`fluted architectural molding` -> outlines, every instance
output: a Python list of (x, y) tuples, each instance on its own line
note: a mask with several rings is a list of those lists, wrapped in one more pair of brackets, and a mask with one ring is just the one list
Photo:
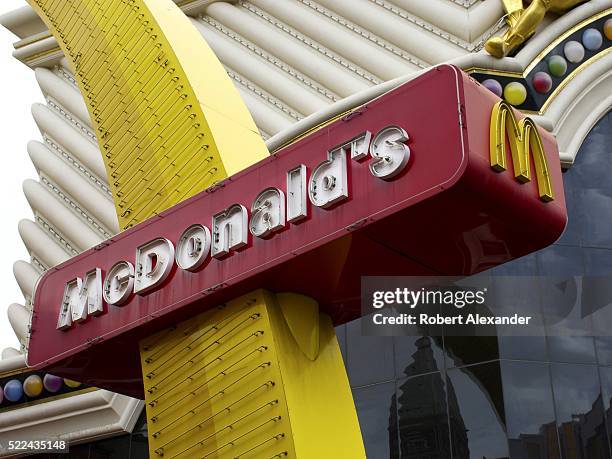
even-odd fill
[(91, 123), (86, 105), (80, 93), (76, 87), (49, 70), (44, 68), (35, 68), (35, 75), (39, 85), (44, 94), (54, 98), (64, 109), (78, 119), (84, 125), (91, 130)]
[(23, 190), (27, 200), (35, 214), (40, 216), (68, 240), (73, 243), (75, 249), (79, 253), (96, 245), (104, 239), (101, 234), (93, 230), (79, 218), (52, 194), (50, 190), (34, 180), (28, 179), (23, 183)]
[[(278, 20), (299, 32), (304, 36), (317, 37), (319, 43), (349, 61), (354, 63), (382, 81), (388, 80), (414, 71), (420, 68), (417, 64), (402, 58), (393, 52), (354, 32), (356, 25), (350, 24), (345, 21), (337, 22), (337, 15), (330, 10), (321, 7), (325, 2), (300, 1), (278, 2), (267, 0), (251, 0), (250, 4), (267, 13), (273, 12), (273, 16)], [(338, 8), (340, 2), (334, 0), (329, 6)], [(240, 2), (246, 9), (251, 7), (244, 2)], [(387, 41), (388, 47), (393, 46)]]
[[(610, 6), (611, 0), (590, 0), (557, 20), (548, 19), (535, 37), (513, 58), (495, 59), (478, 50), (487, 38), (504, 30), (502, 1), (498, 0), (484, 2), (468, 0), (433, 0), (426, 2), (415, 0), (289, 0), (281, 2), (270, 0), (256, 0), (216, 1), (200, 0), (178, 3), (224, 63), (244, 98), (263, 136), (269, 138), (293, 129), (293, 124), (326, 109), (335, 102), (363, 91), (378, 84), (406, 76), (440, 62), (452, 62), (464, 68), (488, 68), (518, 73), (524, 72), (553, 39), (582, 20)], [(42, 75), (41, 86), (52, 88), (51, 75), (60, 78), (57, 69), (68, 69), (67, 63), (52, 52), (44, 26), (27, 7), (9, 17), (3, 16), (0, 21), (23, 38), (16, 45), (16, 56), (33, 67), (44, 65), (50, 70), (36, 70)], [(77, 117), (86, 118), (82, 110), (68, 107), (66, 102), (66, 109)], [(98, 167), (96, 174), (102, 179), (105, 171)], [(553, 123), (544, 117), (540, 119), (545, 126)], [(52, 57), (42, 63), (46, 55)]]
[(0, 374), (5, 374), (11, 372), (20, 370), (26, 367), (25, 354), (20, 352), (18, 356), (11, 356), (5, 359), (0, 360)]
[(33, 163), (40, 175), (43, 175), (60, 188), (74, 202), (80, 204), (80, 209), (86, 209), (93, 219), (103, 226), (108, 233), (114, 234), (119, 231), (118, 221), (112, 201), (109, 197), (96, 187), (86, 178), (59, 158), (42, 143), (32, 140), (28, 145), (28, 152)]
[(588, 67), (574, 78), (570, 82), (548, 108), (546, 118), (551, 121), (554, 127), (552, 131), (556, 136), (559, 147), (561, 160), (564, 165), (571, 166), (574, 162), (584, 140), (595, 125), (612, 107), (612, 52)]
[(47, 268), (52, 267), (67, 260), (73, 255), (68, 249), (63, 247), (50, 235), (37, 224), (31, 220), (23, 219), (18, 223), (18, 230), (20, 235), (30, 254), (34, 254)]
[(32, 264), (22, 260), (18, 260), (13, 265), (13, 273), (16, 279), (20, 289), (26, 300), (29, 304), (31, 302), (33, 295), (35, 286), (40, 276), (39, 272)]
[(207, 17), (211, 18), (227, 28), (236, 32), (236, 40), (243, 37), (265, 51), (273, 55), (299, 70), (310, 78), (319, 82), (341, 97), (345, 97), (368, 87), (377, 82), (369, 80), (372, 76), (356, 68), (354, 72), (348, 67), (349, 63), (317, 44), (312, 40), (305, 42), (297, 38), (292, 37), (290, 33), (263, 21), (243, 8), (224, 3), (214, 3), (207, 10)]
[(107, 184), (106, 172), (104, 164), (101, 158), (101, 154), (96, 144), (89, 139), (82, 133), (71, 127), (69, 120), (61, 118), (49, 108), (42, 104), (36, 103), (32, 105), (32, 114), (42, 134), (52, 139), (64, 150), (69, 153), (72, 157), (80, 162), (90, 171), (95, 174), (97, 179), (103, 183)]
[(3, 349), (0, 355), (1, 359), (5, 361), (10, 359), (17, 358), (21, 358), (24, 356), (23, 355), (20, 351), (16, 349), (11, 347), (8, 347)]
[[(6, 445), (9, 440), (29, 440), (35, 438), (50, 438), (67, 441), (73, 443), (96, 440), (132, 431), (144, 406), (143, 401), (116, 394), (103, 390), (94, 390), (69, 397), (2, 413), (0, 417), (0, 443)], [(19, 361), (23, 361), (23, 357), (9, 359)], [(8, 457), (12, 453), (5, 452), (0, 454)], [(4, 363), (9, 361), (0, 361), (0, 367)]]
[(29, 334), (30, 312), (22, 305), (14, 303), (9, 305), (7, 314), (11, 326), (21, 344), (25, 344), (28, 338)]

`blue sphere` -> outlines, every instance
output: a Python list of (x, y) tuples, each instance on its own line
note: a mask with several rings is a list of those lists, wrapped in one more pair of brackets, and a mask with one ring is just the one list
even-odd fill
[(20, 400), (23, 396), (23, 387), (21, 382), (17, 380), (13, 379), (13, 380), (8, 381), (4, 387), (4, 397), (8, 400), (12, 402), (16, 402)]
[(582, 36), (582, 40), (584, 47), (590, 50), (597, 50), (602, 46), (603, 42), (603, 37), (600, 31), (594, 28), (590, 28), (585, 30)]

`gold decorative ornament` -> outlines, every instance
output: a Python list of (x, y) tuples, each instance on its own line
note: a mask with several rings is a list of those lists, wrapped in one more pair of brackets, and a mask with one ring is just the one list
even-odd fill
[[(507, 55), (533, 35), (536, 29), (548, 11), (559, 14), (562, 14), (575, 6), (589, 0), (527, 0), (524, 2), (521, 0), (502, 0), (505, 9), (507, 13), (505, 19), (509, 27), (503, 36), (490, 38), (485, 44), (486, 51), (494, 57), (501, 58)], [(529, 5), (526, 8), (525, 3)]]

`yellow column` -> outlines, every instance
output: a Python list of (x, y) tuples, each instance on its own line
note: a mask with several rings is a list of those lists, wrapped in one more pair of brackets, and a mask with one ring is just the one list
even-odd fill
[(300, 295), (288, 294), (275, 295), (262, 290), (258, 290), (148, 338), (140, 344), (149, 434), (150, 457), (209, 458), (277, 458), (287, 457), (305, 459), (344, 458), (357, 459), (366, 457), (349, 384), (330, 317), (319, 313), (316, 302)]

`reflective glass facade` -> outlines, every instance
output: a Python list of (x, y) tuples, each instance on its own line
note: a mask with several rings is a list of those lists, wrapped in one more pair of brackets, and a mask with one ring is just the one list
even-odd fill
[[(386, 338), (361, 336), (359, 320), (338, 328), (367, 452), (368, 458), (445, 459), (497, 459), (510, 457), (514, 459), (589, 459), (610, 458), (610, 435), (612, 431), (612, 339), (583, 337), (428, 337), (422, 338), (400, 337)], [(539, 252), (496, 268), (491, 272), (503, 275), (611, 275), (612, 269), (612, 113), (608, 113), (591, 132), (579, 152), (576, 163), (564, 176), (569, 218), (567, 229), (557, 243)]]
[[(612, 421), (612, 338), (562, 337), (370, 337), (362, 335), (359, 320), (336, 328), (352, 388), (368, 458), (443, 459), (606, 459), (611, 457)], [(539, 252), (496, 268), (491, 272), (503, 275), (612, 275), (612, 113), (608, 113), (591, 132), (581, 148), (576, 163), (564, 176), (569, 222), (565, 232), (557, 243)], [(147, 457), (146, 420), (142, 415), (133, 434), (72, 447), (70, 455), (60, 456), (87, 459), (114, 457), (138, 459)]]

